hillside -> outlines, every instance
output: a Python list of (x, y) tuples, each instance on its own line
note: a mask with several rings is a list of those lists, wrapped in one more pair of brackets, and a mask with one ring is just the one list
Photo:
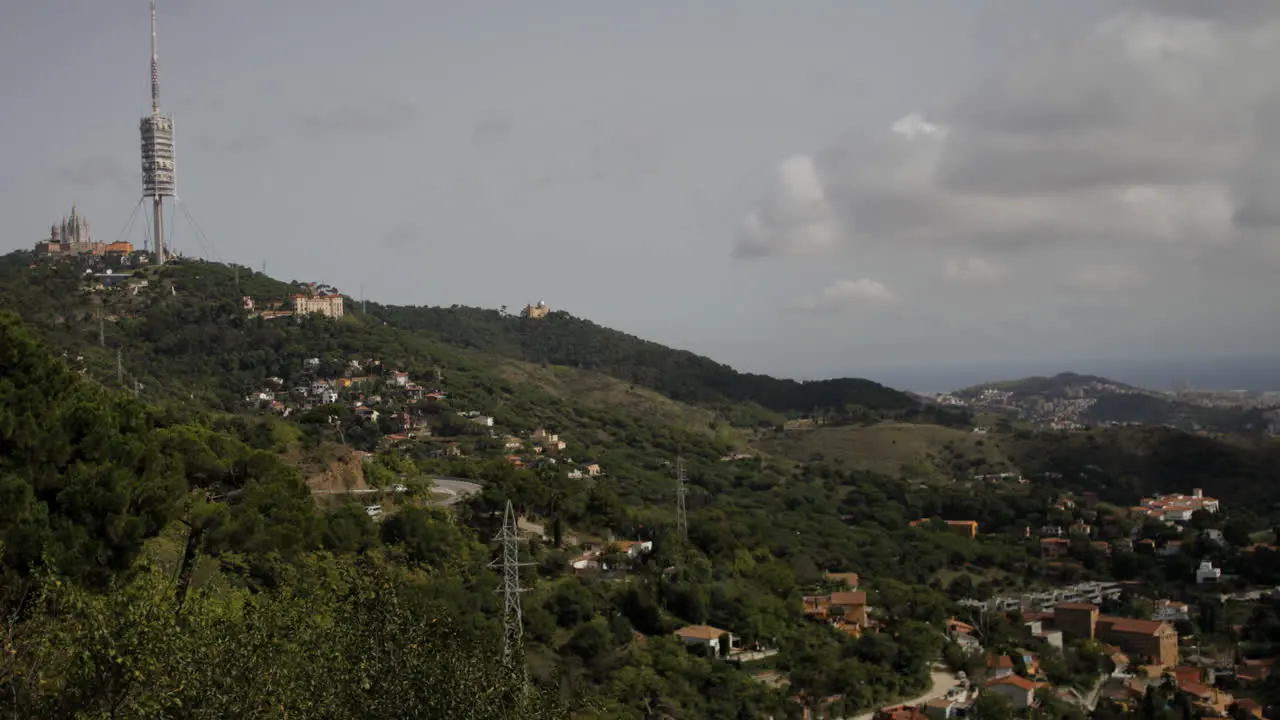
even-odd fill
[(1091, 426), (1120, 424), (1165, 425), (1191, 431), (1200, 430), (1234, 433), (1260, 432), (1269, 425), (1261, 409), (1242, 407), (1223, 407), (1191, 403), (1168, 394), (1136, 387), (1097, 376), (1061, 373), (1051, 377), (1038, 376), (984, 384), (955, 391), (949, 395), (962, 402), (964, 407), (976, 413), (991, 412), (1007, 414), (1040, 425), (1052, 427)]
[(979, 434), (971, 431), (933, 425), (887, 422), (868, 426), (822, 427), (805, 430), (792, 430), (761, 433), (754, 442), (756, 446), (799, 462), (819, 460), (840, 462), (854, 469), (916, 479), (949, 479), (1016, 471), (1002, 448), (1002, 437), (995, 434)]
[[(202, 262), (141, 269), (125, 282), (89, 293), (82, 270), (69, 265), (33, 265), (29, 253), (13, 253), (0, 259), (0, 307), (13, 307), (59, 349), (76, 353), (96, 377), (108, 376), (117, 370), (113, 348), (120, 350), (126, 379), (143, 384), (145, 393), (174, 395), (169, 386), (181, 386), (180, 394), (223, 409), (234, 407), (239, 397), (258, 388), (264, 380), (300, 366), (306, 353), (322, 350), (332, 356), (367, 353), (412, 373), (447, 373), (452, 397), (477, 403), (492, 401), (504, 367), (527, 379), (531, 374), (522, 364), (572, 368), (596, 378), (607, 377), (637, 388), (646, 388), (678, 402), (703, 406), (733, 425), (776, 425), (784, 415), (822, 410), (852, 419), (884, 418), (959, 423), (964, 420), (904, 393), (862, 379), (799, 382), (741, 373), (692, 353), (670, 349), (557, 312), (536, 322), (476, 308), (420, 308), (368, 305), (368, 315), (361, 315), (348, 303), (348, 316), (338, 323), (306, 323), (295, 333), (291, 322), (252, 320), (244, 311), (242, 297), (254, 298), (261, 306), (307, 289), (302, 284), (281, 282), (248, 269)], [(560, 385), (570, 376), (560, 372)]]
[(862, 379), (846, 378), (805, 382), (737, 372), (733, 368), (687, 351), (675, 350), (555, 310), (536, 320), (473, 307), (397, 307), (369, 305), (370, 315), (397, 327), (424, 333), (445, 343), (533, 363), (559, 365), (593, 371), (646, 387), (683, 402), (722, 407), (729, 404), (744, 403), (787, 414), (845, 410), (851, 406), (865, 408), (882, 414), (908, 418), (927, 416), (950, 422), (959, 421), (924, 405), (908, 394)]

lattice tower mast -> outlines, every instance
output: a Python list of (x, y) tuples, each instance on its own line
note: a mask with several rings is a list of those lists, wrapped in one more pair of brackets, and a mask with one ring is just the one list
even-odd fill
[(152, 107), (150, 115), (143, 117), (140, 123), (143, 187), (143, 198), (151, 198), (153, 207), (154, 248), (157, 264), (164, 264), (166, 255), (165, 232), (163, 217), (164, 197), (176, 197), (174, 128), (172, 116), (161, 114), (159, 95), (159, 67), (156, 22), (156, 6), (154, 0), (150, 4), (151, 16), (151, 89)]
[(522, 609), (520, 596), (524, 591), (520, 583), (520, 567), (533, 564), (519, 561), (519, 544), (521, 540), (518, 533), (518, 525), (512, 502), (507, 500), (502, 528), (494, 539), (502, 545), (502, 557), (489, 565), (499, 568), (501, 573), (501, 581), (497, 592), (504, 596), (503, 610), (504, 640), (502, 651), (502, 663), (510, 669), (516, 669), (517, 662), (521, 673), (523, 664), (519, 659), (522, 648)]

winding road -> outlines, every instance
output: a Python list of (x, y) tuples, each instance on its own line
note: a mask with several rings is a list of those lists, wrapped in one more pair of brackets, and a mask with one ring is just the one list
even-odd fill
[[(955, 675), (944, 671), (934, 671), (931, 676), (932, 685), (929, 691), (917, 697), (893, 703), (885, 707), (908, 706), (919, 706), (946, 695), (951, 689), (959, 685), (959, 680)], [(871, 712), (865, 712), (855, 716), (853, 720), (870, 720), (876, 712)]]
[[(446, 495), (442, 499), (432, 500), (433, 504), (448, 506), (459, 502), (480, 492), (481, 484), (459, 478), (451, 477), (431, 477), (432, 484), (431, 492)], [(407, 491), (407, 487), (403, 485), (396, 485), (389, 488), (375, 488), (332, 490), (312, 490), (313, 494), (320, 495), (369, 495), (383, 493), (398, 493)]]
[(482, 486), (477, 483), (452, 477), (437, 477), (431, 478), (433, 482), (432, 491), (438, 493), (444, 494), (448, 497), (441, 500), (437, 500), (435, 504), (446, 505), (452, 505), (480, 492)]

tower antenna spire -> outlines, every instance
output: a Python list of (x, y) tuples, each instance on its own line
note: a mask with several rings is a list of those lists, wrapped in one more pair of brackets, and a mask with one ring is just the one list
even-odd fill
[(153, 113), (159, 113), (159, 62), (158, 53), (156, 3), (152, 0), (150, 4), (151, 34), (151, 85), (152, 107)]

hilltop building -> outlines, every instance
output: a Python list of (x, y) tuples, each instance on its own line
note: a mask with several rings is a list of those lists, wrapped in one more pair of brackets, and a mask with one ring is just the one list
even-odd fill
[(291, 297), (295, 313), (300, 315), (311, 314), (319, 314), (333, 318), (341, 318), (344, 314), (343, 295), (335, 293), (314, 295), (298, 294)]
[(1156, 520), (1179, 523), (1189, 521), (1194, 512), (1201, 510), (1211, 513), (1216, 513), (1221, 509), (1218, 499), (1204, 496), (1203, 491), (1197, 487), (1190, 496), (1178, 493), (1142, 499), (1139, 505), (1133, 508), (1133, 512)]
[(522, 312), (522, 316), (529, 319), (540, 319), (545, 317), (549, 314), (550, 309), (545, 302), (540, 301), (535, 305), (527, 305)]
[[(78, 209), (74, 204), (70, 215), (62, 218), (61, 222), (52, 225), (49, 238), (37, 244), (36, 253), (41, 256), (51, 256), (68, 257), (86, 255), (102, 256), (108, 246), (92, 240), (88, 221), (78, 214)], [(122, 245), (129, 245), (126, 243), (113, 243), (111, 248)]]

